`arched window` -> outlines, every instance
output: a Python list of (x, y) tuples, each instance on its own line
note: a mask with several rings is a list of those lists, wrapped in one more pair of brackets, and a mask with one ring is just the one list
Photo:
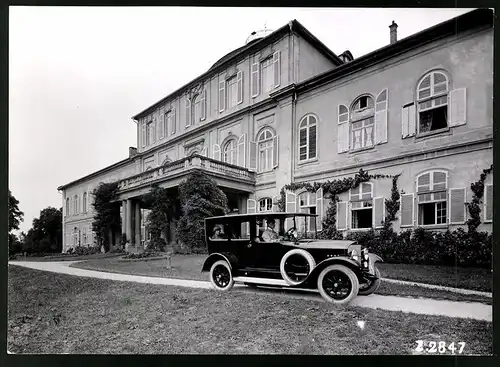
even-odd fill
[(446, 171), (438, 170), (434, 170), (425, 172), (417, 176), (416, 183), (416, 188), (418, 200), (418, 225), (430, 225), (447, 224), (447, 201), (448, 175)]
[(223, 152), (223, 161), (227, 163), (233, 164), (237, 164), (237, 144), (236, 139), (231, 139), (224, 145)]
[(193, 112), (193, 122), (194, 124), (198, 123), (201, 119), (201, 115), (202, 111), (201, 112), (202, 106), (201, 99), (200, 95), (196, 95), (192, 100)]
[(263, 198), (259, 200), (259, 212), (268, 212), (272, 211), (272, 207), (273, 203), (272, 202), (272, 198)]
[(66, 216), (69, 216), (71, 214), (70, 211), (70, 198), (66, 198)]
[(87, 192), (84, 192), (83, 197), (83, 212), (87, 212)]
[(349, 198), (351, 210), (351, 228), (356, 229), (372, 228), (373, 224), (373, 184), (368, 182), (364, 182), (355, 187), (357, 188), (350, 189)]
[(448, 99), (449, 83), (448, 78), (443, 72), (433, 71), (424, 76), (417, 86), (418, 118), (418, 133), (423, 133), (448, 128)]
[(260, 132), (257, 139), (258, 145), (258, 154), (259, 158), (258, 163), (258, 172), (262, 172), (269, 171), (273, 169), (273, 159), (274, 151), (273, 140), (274, 134), (271, 129), (267, 128)]
[(78, 195), (75, 195), (74, 198), (74, 213), (75, 215), (79, 213), (78, 202)]
[(353, 150), (372, 147), (374, 144), (374, 101), (372, 97), (367, 95), (365, 95), (356, 99), (352, 105), (350, 118), (351, 136), (351, 146)]
[(317, 154), (317, 119), (312, 115), (307, 115), (300, 121), (299, 128), (299, 161), (305, 161), (316, 158)]

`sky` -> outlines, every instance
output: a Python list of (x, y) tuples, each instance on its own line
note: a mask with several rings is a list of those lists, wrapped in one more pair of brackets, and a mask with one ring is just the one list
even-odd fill
[(163, 7), (9, 7), (9, 187), (25, 215), (20, 229), (26, 232), (31, 228), (33, 219), (38, 218), (41, 210), (49, 206), (61, 208), (63, 198), (56, 188), (128, 157), (128, 147), (137, 145), (136, 126), (131, 117), (206, 71), (222, 56), (243, 45), (252, 31), (266, 28), (276, 30), (295, 18), (337, 55), (348, 49), (356, 58), (389, 44), (389, 26), (393, 20), (398, 24), (398, 40), (472, 10), (468, 9), (306, 8), (233, 8)]

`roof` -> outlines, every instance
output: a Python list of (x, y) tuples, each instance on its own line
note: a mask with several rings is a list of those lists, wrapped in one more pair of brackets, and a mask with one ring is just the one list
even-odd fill
[(252, 41), (247, 44), (232, 51), (221, 58), (207, 71), (176, 90), (132, 117), (135, 120), (153, 111), (162, 103), (181, 93), (185, 90), (227, 67), (231, 63), (236, 62), (241, 58), (277, 40), (290, 32), (294, 32), (300, 35), (314, 46), (315, 48), (336, 65), (342, 65), (343, 61), (332, 51), (295, 19), (278, 29), (266, 37)]
[(206, 218), (206, 220), (218, 219), (237, 218), (242, 219), (252, 217), (282, 217), (301, 216), (318, 217), (318, 215), (314, 214), (295, 212), (263, 212), (259, 213), (243, 214), (228, 215), (212, 217)]
[(85, 176), (73, 181), (58, 187), (57, 190), (62, 190), (70, 186), (75, 184), (95, 177), (101, 174), (106, 172), (117, 168), (131, 162), (132, 161), (129, 157), (125, 159), (120, 161), (104, 168)]
[(492, 27), (494, 14), (491, 9), (477, 9), (441, 23), (376, 50), (342, 65), (334, 69), (315, 76), (296, 85), (297, 91), (303, 91), (313, 87), (322, 85), (333, 80), (339, 79), (353, 73), (364, 69), (375, 64), (396, 56), (427, 43), (453, 35), (477, 28), (484, 27)]

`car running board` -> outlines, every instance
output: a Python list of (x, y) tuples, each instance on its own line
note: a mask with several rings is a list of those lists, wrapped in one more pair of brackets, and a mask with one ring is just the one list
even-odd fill
[(287, 281), (281, 279), (261, 278), (251, 277), (239, 276), (232, 279), (236, 282), (249, 283), (255, 284), (270, 285), (278, 286), (287, 287), (291, 286), (285, 282)]

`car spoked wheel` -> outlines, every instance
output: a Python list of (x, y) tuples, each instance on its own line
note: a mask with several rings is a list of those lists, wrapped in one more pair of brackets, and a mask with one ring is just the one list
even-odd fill
[(229, 264), (224, 260), (219, 260), (212, 265), (210, 272), (210, 280), (215, 289), (222, 291), (228, 291), (234, 286), (234, 282)]
[(292, 285), (296, 285), (302, 283), (308, 276), (315, 267), (316, 265), (315, 261), (311, 254), (306, 251), (302, 249), (295, 249), (286, 253), (283, 257), (281, 261), (280, 268), (280, 272), (283, 278), (288, 284)]
[(379, 270), (375, 266), (375, 274), (378, 278), (378, 279), (361, 284), (360, 285), (358, 294), (361, 295), (369, 295), (376, 292), (380, 286), (381, 282), (380, 278), (381, 276)]
[(358, 278), (352, 270), (342, 265), (330, 265), (323, 270), (319, 275), (317, 283), (319, 292), (326, 301), (336, 304), (347, 304), (358, 294), (359, 286)]

